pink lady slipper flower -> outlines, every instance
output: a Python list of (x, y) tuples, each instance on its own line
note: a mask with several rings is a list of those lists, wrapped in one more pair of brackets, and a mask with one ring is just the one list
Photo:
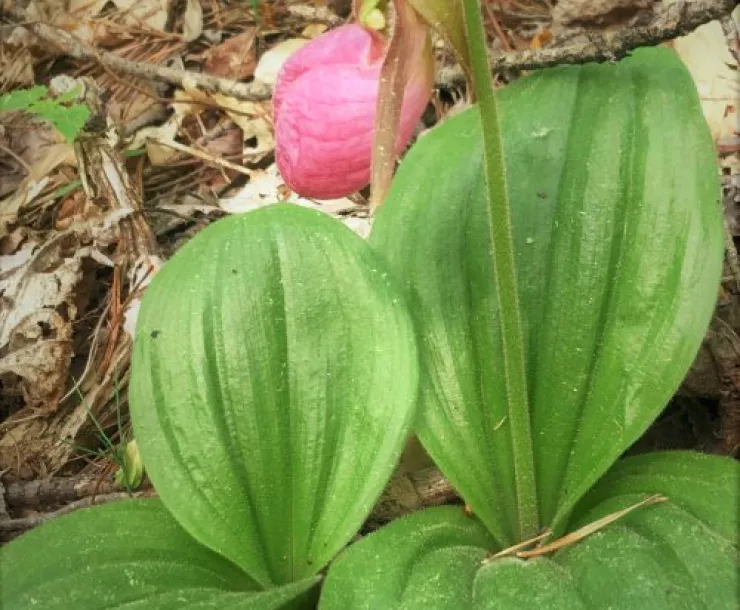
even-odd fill
[[(340, 198), (361, 189), (370, 182), (372, 153), (381, 67), (386, 53), (386, 45), (381, 35), (358, 24), (348, 24), (323, 34), (298, 50), (284, 64), (278, 76), (274, 91), (273, 106), (276, 135), (276, 157), (278, 168), (287, 185), (301, 196), (322, 199)], [(404, 92), (400, 124), (396, 140), (396, 153), (400, 154), (408, 143), (431, 95), (433, 73), (424, 69), (423, 48), (412, 56), (402, 58), (411, 68)]]

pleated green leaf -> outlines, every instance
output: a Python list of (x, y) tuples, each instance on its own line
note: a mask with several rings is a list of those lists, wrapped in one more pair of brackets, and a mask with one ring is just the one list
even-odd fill
[[(654, 610), (733, 610), (740, 576), (736, 539), (724, 537), (728, 512), (735, 508), (736, 493), (726, 488), (729, 475), (738, 476), (738, 464), (729, 459), (676, 453), (628, 459), (614, 467), (577, 507), (578, 521), (572, 524), (570, 531), (630, 506), (659, 491), (671, 493), (675, 500), (639, 508), (586, 538), (554, 554), (525, 560), (513, 557), (483, 559), (499, 548), (478, 533), (471, 536), (477, 522), (456, 507), (423, 511), (387, 526), (346, 550), (330, 568), (322, 593), (321, 610), (348, 608), (422, 610), (432, 608), (468, 608), (472, 610), (508, 610), (540, 608), (551, 610), (631, 610), (644, 608)], [(416, 585), (420, 575), (424, 575), (427, 588)], [(458, 599), (458, 605), (438, 600)], [(715, 499), (712, 506), (703, 495)]]
[(509, 557), (498, 559), (479, 569), (474, 584), (472, 610), (529, 610), (533, 608), (545, 608), (549, 610), (592, 610), (600, 606), (589, 606), (574, 585), (570, 572), (546, 558), (537, 558), (526, 561)]
[[(695, 355), (710, 319), (720, 278), (723, 251), (716, 156), (691, 77), (673, 50), (641, 49), (620, 63), (561, 67), (538, 72), (504, 88), (497, 94), (516, 253), (519, 307), (523, 324), (539, 517), (542, 526), (564, 520), (577, 501), (656, 417), (677, 387)], [(417, 325), (421, 357), (419, 437), (432, 457), (502, 546), (519, 540), (511, 435), (502, 370), (503, 351), (493, 273), (482, 167), (482, 144), (476, 106), (440, 125), (418, 141), (402, 163), (388, 198), (378, 214), (370, 241), (402, 282)]]
[(159, 500), (130, 500), (81, 510), (54, 520), (14, 540), (0, 550), (0, 607), (9, 610), (40, 608), (46, 610), (110, 610), (118, 608), (129, 610), (173, 610), (190, 609), (279, 610), (299, 603), (317, 584), (317, 577), (265, 591), (239, 568), (195, 541), (175, 521)]
[[(584, 590), (616, 608), (636, 608), (647, 602), (652, 609), (653, 600), (663, 592), (666, 607), (694, 609), (734, 608), (739, 581), (737, 544), (738, 532), (737, 508), (739, 498), (740, 463), (728, 458), (685, 451), (670, 451), (638, 455), (618, 461), (576, 506), (568, 529), (574, 530), (633, 505), (658, 492), (668, 498), (670, 502), (637, 510), (585, 541), (556, 555), (556, 561), (569, 568)], [(633, 559), (633, 549), (639, 550), (639, 560)], [(615, 568), (612, 578), (606, 573)]]
[(411, 323), (401, 298), (366, 243), (328, 215), (283, 203), (218, 221), (198, 234), (162, 268), (145, 293), (137, 326), (130, 395), (133, 426), (146, 469), (166, 506), (192, 537), (238, 564), (263, 586), (299, 581), (318, 572), (356, 533), (390, 476), (402, 450), (413, 417), (417, 388), (417, 356)]
[[(674, 504), (702, 522), (706, 528), (732, 544), (736, 544), (740, 540), (738, 514), (740, 503), (740, 462), (731, 459), (688, 451), (664, 451), (633, 456), (618, 461), (598, 482), (578, 504), (573, 513), (569, 528), (575, 529), (628, 505), (636, 498), (659, 494), (668, 498)], [(623, 505), (615, 510), (614, 503)]]
[(323, 588), (319, 606), (321, 610), (452, 610), (472, 607), (472, 586), (481, 562), (488, 548), (496, 544), (479, 521), (464, 514), (461, 506), (431, 508), (400, 519), (346, 549), (332, 564)]
[[(702, 522), (675, 504), (668, 502), (636, 510), (615, 524), (556, 555), (553, 561), (568, 569), (577, 589), (589, 608), (631, 610), (637, 608), (702, 610), (730, 610), (736, 607), (736, 595), (738, 583), (738, 555), (731, 543), (715, 534)], [(604, 509), (621, 510), (644, 498), (643, 494), (606, 503)]]

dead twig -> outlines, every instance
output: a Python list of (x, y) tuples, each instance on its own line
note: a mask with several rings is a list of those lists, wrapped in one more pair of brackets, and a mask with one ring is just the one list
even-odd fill
[[(157, 497), (156, 491), (151, 488), (141, 490), (131, 495), (121, 492), (115, 492), (112, 481), (101, 484), (97, 476), (54, 478), (48, 480), (13, 483), (6, 488), (5, 497), (10, 508), (35, 508), (51, 504), (70, 502), (59, 510), (17, 519), (0, 520), (0, 539), (18, 535), (49, 520), (87, 506), (134, 497)], [(368, 529), (375, 529), (384, 523), (426, 507), (450, 503), (458, 499), (453, 489), (436, 468), (427, 468), (409, 474), (393, 477), (368, 519)], [(3, 498), (0, 486), (0, 503)]]
[(98, 476), (87, 476), (61, 477), (55, 477), (47, 479), (14, 482), (6, 485), (4, 497), (7, 506), (15, 510), (22, 508), (40, 509), (44, 507), (64, 504), (98, 494), (103, 495), (119, 491), (113, 480), (101, 482)]
[(228, 168), (251, 177), (251, 172), (245, 167), (230, 162), (222, 158), (214, 156), (207, 152), (180, 143), (173, 140), (153, 139), (158, 143), (162, 145), (173, 149), (183, 153), (188, 154), (217, 166)]
[[(260, 82), (244, 83), (185, 70), (180, 70), (145, 62), (130, 61), (110, 52), (95, 48), (62, 29), (42, 22), (26, 22), (22, 25), (41, 40), (58, 48), (67, 55), (76, 59), (94, 61), (109, 69), (152, 81), (159, 81), (186, 88), (194, 88), (207, 92), (218, 93), (238, 99), (256, 101), (270, 99), (271, 89), (269, 85)], [(24, 21), (24, 16), (10, 11), (11, 18), (18, 24)]]
[(373, 509), (368, 519), (368, 530), (415, 511), (420, 510), (426, 507), (448, 504), (460, 500), (454, 489), (437, 468), (430, 467), (405, 474), (394, 476), (389, 483)]
[(0, 521), (11, 519), (7, 510), (6, 493), (2, 481), (0, 481)]
[(286, 7), (288, 13), (295, 17), (311, 22), (321, 22), (333, 27), (343, 24), (345, 20), (337, 16), (333, 11), (326, 7), (320, 6), (316, 6), (305, 4), (291, 5)]
[[(645, 25), (630, 26), (611, 33), (590, 32), (588, 41), (563, 46), (524, 50), (519, 52), (496, 55), (491, 59), (491, 69), (496, 72), (512, 70), (532, 70), (564, 64), (581, 64), (591, 62), (613, 61), (624, 57), (638, 47), (655, 46), (691, 32), (701, 25), (729, 15), (740, 0), (694, 0), (690, 2), (683, 1), (668, 5), (656, 11), (651, 21)], [(465, 77), (461, 67), (455, 66), (438, 72), (437, 85), (458, 86), (465, 82)]]
[(11, 157), (26, 173), (28, 175), (32, 174), (32, 171), (28, 164), (16, 153), (12, 150), (0, 144), (0, 152), (4, 153)]
[(79, 509), (125, 499), (155, 497), (156, 493), (151, 489), (130, 494), (126, 492), (117, 492), (80, 499), (52, 512), (46, 513), (39, 513), (31, 516), (6, 520), (0, 520), (0, 540), (5, 541), (11, 538), (16, 537), (24, 532), (51, 520)]

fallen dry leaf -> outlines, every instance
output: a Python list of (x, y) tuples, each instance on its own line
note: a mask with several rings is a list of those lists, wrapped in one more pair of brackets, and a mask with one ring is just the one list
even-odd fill
[(124, 330), (133, 340), (135, 336), (136, 322), (141, 303), (141, 299), (144, 290), (149, 284), (164, 263), (160, 257), (155, 255), (144, 255), (133, 264), (131, 274), (131, 285), (136, 287), (137, 294), (129, 303), (124, 314), (124, 322), (123, 326)]
[[(48, 476), (59, 470), (77, 450), (72, 444), (88, 422), (90, 414), (97, 414), (97, 418), (115, 398), (114, 388), (123, 386), (127, 380), (124, 373), (119, 379), (113, 374), (107, 373), (101, 378), (96, 378), (92, 384), (83, 384), (81, 391), (84, 398), (76, 401), (70, 408), (59, 409), (47, 416), (42, 417), (28, 408), (23, 409), (15, 414), (12, 419), (4, 422), (0, 437), (0, 471), (10, 471), (15, 478), (25, 479)], [(112, 364), (111, 371), (125, 371), (128, 364), (129, 350), (122, 350)], [(63, 439), (72, 442), (62, 442)], [(118, 407), (114, 404), (113, 409)]]
[[(183, 83), (185, 92), (192, 100), (206, 102), (221, 108), (226, 112), (231, 120), (241, 128), (244, 142), (250, 142), (243, 152), (249, 156), (251, 161), (256, 162), (268, 154), (272, 153), (275, 147), (273, 126), (271, 116), (271, 102), (253, 102), (240, 100), (220, 94), (209, 94), (199, 90), (186, 81)], [(193, 105), (194, 108), (202, 109), (203, 105)]]
[(358, 205), (348, 198), (344, 198), (329, 200), (323, 200), (319, 203), (311, 199), (300, 197), (288, 188), (279, 174), (276, 164), (272, 164), (265, 170), (255, 170), (249, 182), (236, 194), (220, 201), (221, 208), (230, 213), (242, 213), (287, 199), (293, 204), (299, 205), (326, 212), (333, 215), (342, 214), (357, 209)]
[(39, 408), (44, 412), (53, 411), (57, 406), (64, 392), (67, 375), (72, 353), (72, 330), (68, 322), (53, 310), (46, 309), (35, 312), (23, 318), (11, 332), (7, 346), (7, 353), (0, 361), (0, 376), (4, 390), (13, 393), (15, 385), (10, 377), (16, 377), (26, 405), (32, 408)]
[(312, 39), (327, 31), (328, 27), (326, 24), (320, 23), (313, 23), (308, 25), (302, 30), (301, 35), (308, 39)]
[(171, 148), (157, 143), (163, 140), (169, 141), (174, 139), (179, 131), (183, 116), (174, 113), (163, 125), (154, 127), (148, 127), (138, 130), (134, 138), (127, 148), (130, 150), (136, 150), (142, 147), (146, 148), (147, 155), (152, 164), (156, 166), (164, 165), (178, 153)]
[(260, 59), (254, 73), (255, 79), (269, 84), (274, 85), (277, 79), (278, 72), (287, 59), (295, 52), (310, 41), (305, 38), (293, 38), (284, 41), (276, 45), (266, 52)]
[(12, 88), (24, 88), (34, 86), (34, 81), (33, 58), (27, 46), (12, 45), (5, 42), (0, 41), (0, 66), (3, 66), (0, 76), (0, 93), (4, 92)]
[(29, 178), (32, 180), (39, 180), (49, 175), (54, 169), (63, 164), (72, 165), (76, 164), (73, 145), (64, 142), (50, 145), (43, 150), (43, 154), (31, 164)]
[(551, 30), (547, 28), (539, 28), (529, 45), (529, 48), (534, 49), (541, 48), (551, 41), (553, 37)]
[(57, 165), (47, 166), (59, 152), (52, 150), (57, 144), (66, 145), (70, 149), (59, 132), (47, 122), (23, 112), (10, 112), (0, 114), (0, 198), (19, 188), (24, 178), (35, 180), (48, 174)]
[(238, 127), (235, 126), (218, 137), (208, 140), (203, 149), (215, 156), (227, 158), (235, 158), (243, 152), (243, 136), (241, 131)]
[[(94, 24), (92, 20), (102, 9), (106, 3), (99, 0), (72, 0), (68, 6), (65, 0), (32, 0), (25, 10), (28, 21), (39, 21), (51, 23), (63, 29), (83, 41), (91, 43), (99, 43), (101, 38), (106, 35), (105, 26), (99, 23)], [(45, 42), (37, 41), (42, 46), (48, 46)]]
[(159, 93), (156, 87), (148, 83), (137, 83), (137, 89), (126, 89), (124, 84), (120, 85), (114, 96), (110, 101), (107, 107), (109, 118), (116, 124), (127, 124), (135, 121), (144, 115), (155, 111), (154, 106), (164, 106), (158, 101)]
[(35, 181), (25, 180), (13, 194), (0, 201), (0, 238), (5, 236), (10, 226), (16, 221), (19, 210), (26, 204), (34, 200), (43, 190), (49, 182), (49, 178), (45, 178)]
[(102, 210), (89, 199), (82, 190), (75, 190), (62, 201), (58, 204), (55, 226), (56, 231), (64, 231), (70, 228), (76, 223), (86, 223), (93, 219), (102, 217)]
[(186, 5), (183, 17), (183, 38), (189, 42), (196, 40), (201, 34), (203, 30), (203, 10), (199, 0), (186, 0)]
[(72, 324), (77, 318), (80, 295), (77, 289), (82, 279), (85, 261), (96, 257), (91, 247), (83, 246), (79, 236), (71, 232), (59, 233), (42, 244), (29, 240), (15, 253), (0, 257), (0, 318), (3, 322), (0, 329), (0, 373), (5, 391), (21, 390), (26, 406), (52, 412), (63, 395), (72, 353)]
[(165, 31), (169, 12), (170, 0), (112, 0), (116, 7), (123, 13), (125, 22), (134, 25), (144, 25), (156, 30)]
[[(724, 140), (731, 140), (740, 130), (737, 111), (740, 97), (740, 81), (738, 81), (738, 65), (730, 53), (719, 22), (714, 21), (701, 26), (692, 32), (673, 41), (672, 45), (684, 62), (692, 75), (699, 94), (703, 111), (713, 137), (719, 144)], [(733, 17), (737, 21), (740, 16), (740, 9), (736, 9)], [(676, 0), (666, 0), (663, 4), (671, 4)]]
[(230, 38), (207, 51), (205, 64), (206, 72), (222, 78), (239, 79), (245, 79), (253, 75), (256, 65), (255, 41), (257, 32), (257, 28), (248, 28), (243, 32)]
[(86, 17), (92, 17), (99, 14), (108, 2), (108, 0), (69, 0), (68, 9), (69, 13), (72, 14), (79, 19)]
[[(0, 277), (3, 273), (3, 269), (7, 270), (19, 266), (26, 259), (28, 255), (22, 252), (22, 247), (29, 243), (31, 248), (35, 247), (38, 243), (33, 232), (28, 227), (20, 227), (0, 238), (0, 260), (4, 261), (3, 266), (0, 266)], [(13, 257), (17, 258), (18, 262), (13, 262)]]
[[(43, 151), (38, 152), (39, 158), (33, 161), (28, 173), (13, 193), (4, 199), (0, 200), (0, 238), (4, 236), (11, 224), (15, 222), (20, 209), (34, 200), (43, 190), (49, 182), (49, 174), (58, 166), (65, 163), (74, 163), (74, 155), (72, 146), (65, 143), (48, 145)], [(5, 192), (6, 186), (0, 182), (0, 192)]]

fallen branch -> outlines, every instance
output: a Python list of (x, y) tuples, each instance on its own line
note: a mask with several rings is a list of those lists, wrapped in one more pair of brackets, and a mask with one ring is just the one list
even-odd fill
[[(728, 16), (738, 4), (740, 0), (681, 0), (656, 10), (648, 24), (628, 26), (611, 33), (589, 33), (585, 41), (564, 46), (542, 48), (495, 55), (491, 61), (491, 69), (495, 72), (511, 70), (533, 70), (565, 64), (581, 64), (591, 62), (615, 61), (626, 56), (636, 48), (656, 45), (690, 33), (703, 24)], [(464, 73), (458, 65), (438, 72), (437, 83), (447, 86), (465, 83)]]
[[(491, 61), (491, 71), (539, 69), (564, 64), (577, 64), (618, 60), (638, 47), (653, 46), (691, 32), (701, 25), (728, 16), (740, 0), (682, 0), (657, 10), (652, 20), (645, 25), (629, 26), (612, 33), (590, 33), (587, 41), (565, 46), (534, 49), (494, 56)], [(190, 71), (171, 68), (145, 62), (135, 62), (122, 58), (114, 53), (94, 48), (60, 28), (40, 22), (26, 23), (22, 14), (8, 13), (16, 23), (27, 28), (40, 39), (56, 47), (72, 58), (95, 61), (108, 68), (150, 81), (159, 81), (182, 87), (195, 88), (205, 92), (218, 93), (242, 100), (257, 101), (270, 99), (272, 87), (259, 81), (245, 83)], [(466, 78), (460, 65), (438, 71), (437, 85), (446, 87), (463, 84)]]
[(388, 484), (369, 516), (366, 525), (368, 529), (374, 529), (379, 526), (395, 519), (427, 507), (447, 504), (459, 500), (456, 492), (438, 469), (434, 467), (430, 467), (401, 475), (394, 476)]
[(314, 22), (321, 22), (333, 27), (340, 25), (346, 21), (340, 17), (327, 7), (304, 4), (305, 5), (290, 5), (286, 7), (289, 14), (305, 21)]
[[(13, 483), (6, 488), (5, 498), (10, 509), (38, 507), (48, 504), (58, 504), (64, 501), (73, 501), (58, 510), (15, 519), (0, 519), (0, 541), (6, 540), (52, 519), (85, 507), (132, 497), (157, 497), (156, 491), (151, 488), (139, 490), (130, 496), (124, 492), (113, 492), (109, 481), (100, 482), (96, 477), (66, 477), (47, 480)], [(383, 524), (426, 507), (447, 504), (458, 500), (456, 493), (437, 468), (430, 467), (408, 474), (396, 476), (389, 483), (367, 520), (365, 530), (375, 530)]]
[(7, 509), (6, 495), (6, 491), (4, 485), (0, 479), (0, 521), (7, 520), (10, 518)]
[(112, 70), (147, 80), (163, 82), (184, 88), (195, 88), (205, 92), (218, 93), (238, 99), (255, 101), (269, 99), (271, 95), (271, 86), (260, 82), (244, 83), (186, 70), (181, 70), (145, 62), (136, 62), (125, 59), (111, 52), (96, 48), (82, 41), (59, 27), (40, 22), (25, 22), (25, 18), (16, 12), (11, 12), (10, 15), (17, 24), (26, 28), (41, 40), (56, 47), (67, 55), (76, 59), (94, 61)]
[(156, 497), (156, 493), (152, 488), (130, 494), (126, 492), (114, 492), (109, 494), (86, 497), (66, 505), (58, 510), (46, 513), (38, 513), (30, 516), (5, 520), (0, 520), (0, 542), (6, 542), (33, 528), (63, 515), (68, 514), (82, 508), (133, 498), (143, 498)]
[[(14, 510), (31, 508), (37, 510), (50, 506), (66, 504), (88, 497), (98, 495), (106, 495), (120, 490), (111, 478), (103, 479), (97, 475), (83, 475), (85, 476), (62, 477), (54, 477), (47, 479), (12, 482), (5, 487), (4, 499), (8, 506)], [(0, 505), (4, 498), (0, 497)]]

